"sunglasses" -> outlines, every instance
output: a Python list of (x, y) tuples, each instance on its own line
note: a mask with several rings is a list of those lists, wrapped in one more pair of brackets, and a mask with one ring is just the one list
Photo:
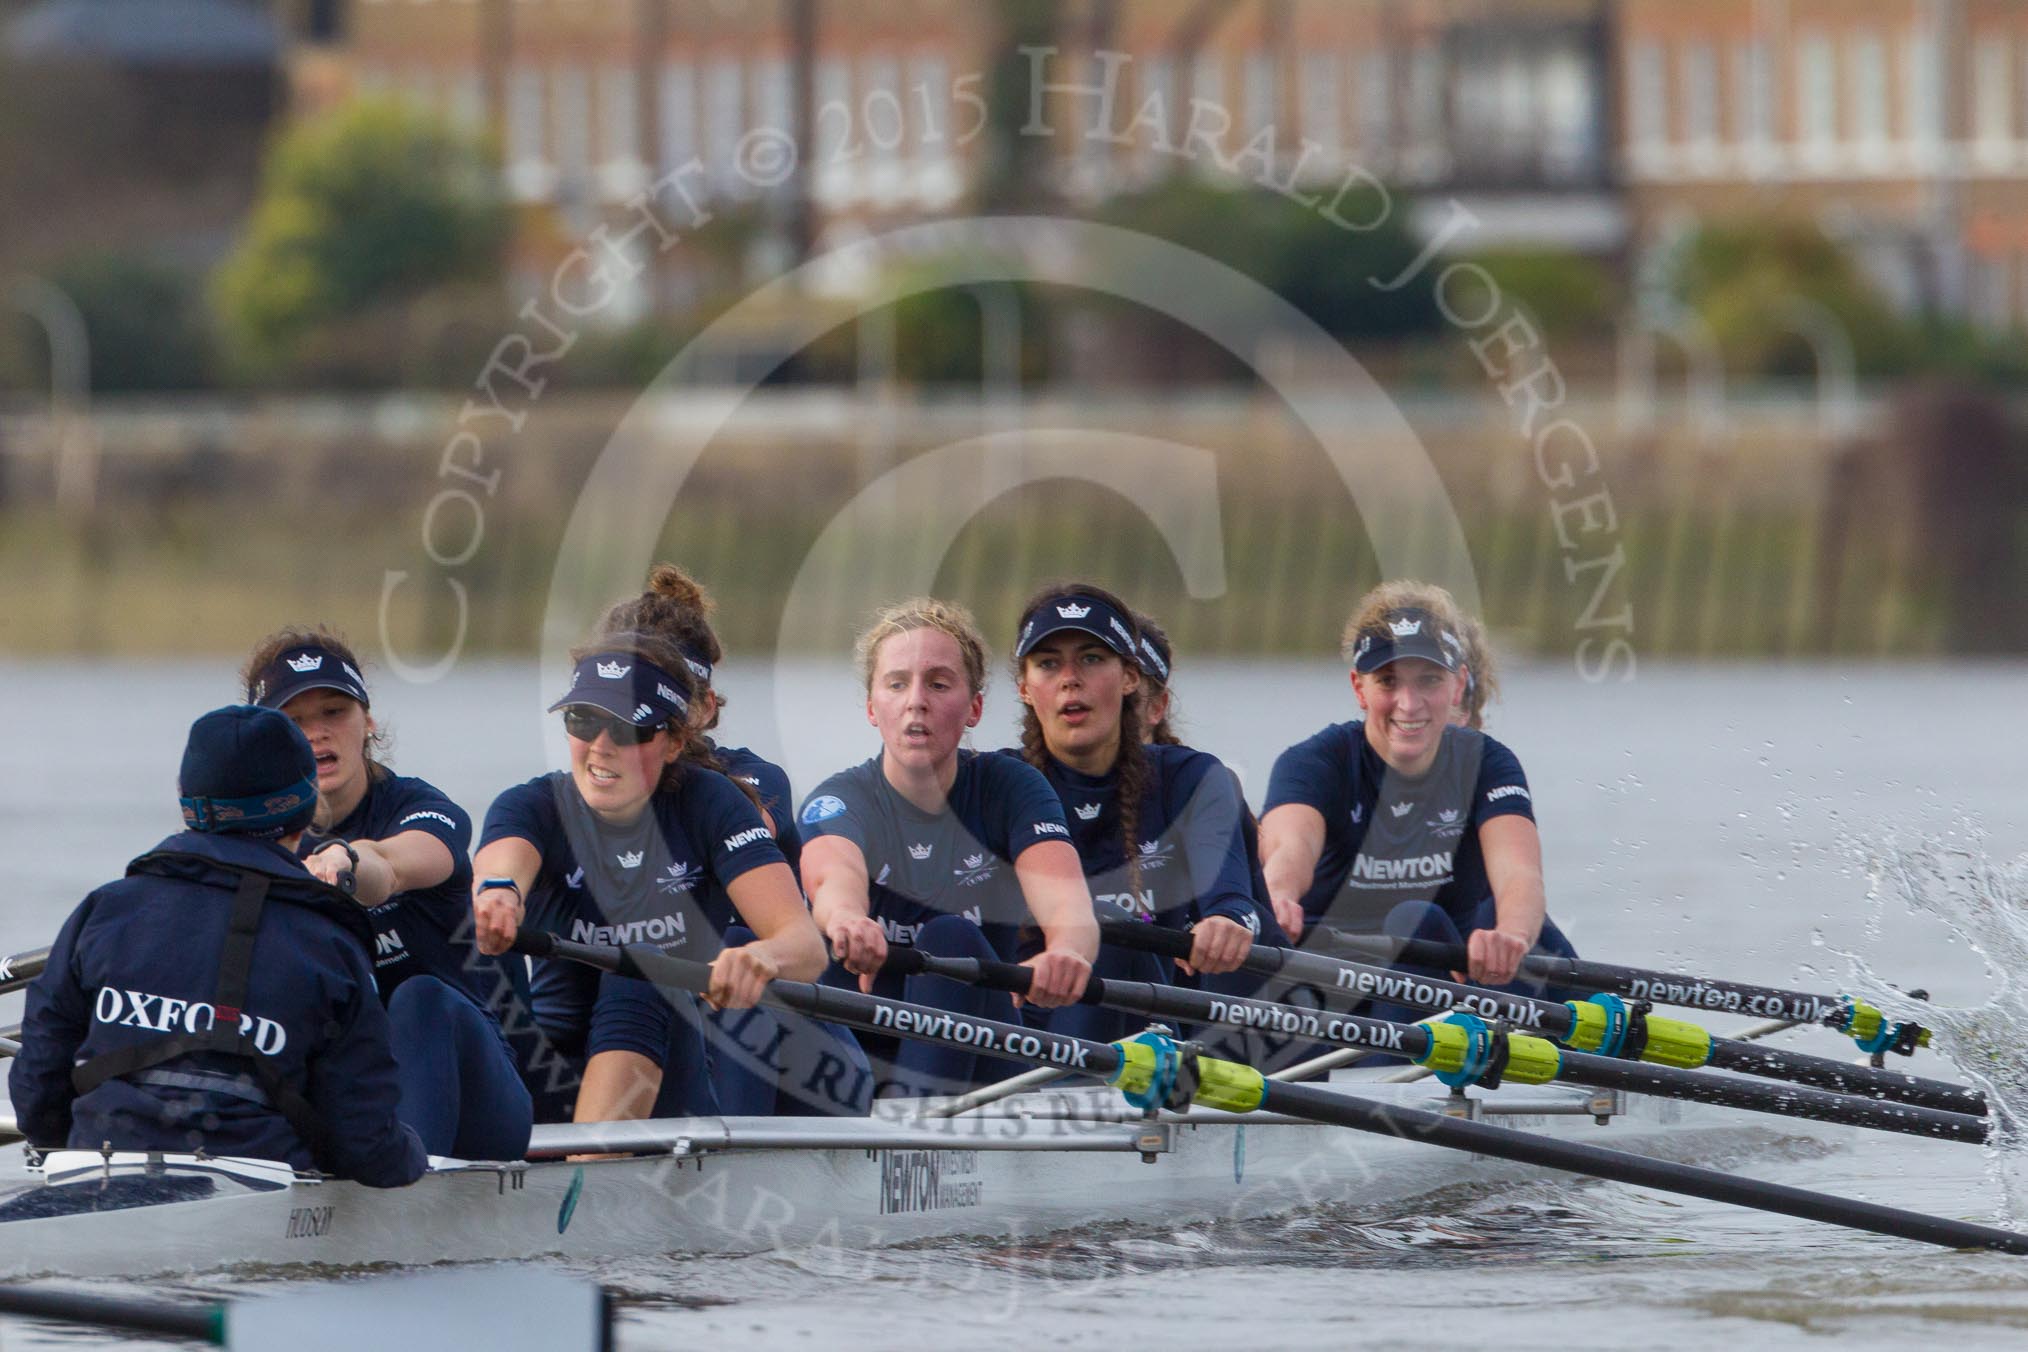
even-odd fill
[(605, 713), (573, 707), (563, 711), (563, 721), (566, 733), (572, 738), (589, 743), (596, 741), (601, 733), (608, 735), (616, 746), (630, 747), (646, 743), (666, 729), (666, 724), (638, 725)]

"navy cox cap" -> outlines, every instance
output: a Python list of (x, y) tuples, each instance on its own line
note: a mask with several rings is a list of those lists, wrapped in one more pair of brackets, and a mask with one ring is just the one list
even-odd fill
[(1016, 659), (1025, 658), (1046, 636), (1066, 630), (1075, 630), (1091, 634), (1127, 661), (1138, 667), (1142, 662), (1137, 631), (1121, 612), (1101, 598), (1084, 593), (1067, 592), (1046, 599), (1029, 612), (1018, 637), (1014, 652)]
[(687, 721), (690, 703), (684, 692), (684, 683), (663, 669), (631, 652), (603, 652), (590, 654), (576, 664), (568, 693), (548, 707), (550, 713), (576, 705), (601, 709), (637, 726), (650, 727), (665, 723)]
[(285, 649), (257, 674), (249, 692), (255, 705), (277, 710), (300, 694), (317, 689), (333, 690), (371, 707), (363, 678), (350, 662), (332, 650), (314, 643)]
[(1401, 658), (1417, 658), (1435, 663), (1448, 671), (1458, 671), (1462, 656), (1462, 641), (1430, 611), (1417, 607), (1404, 607), (1387, 611), (1378, 624), (1360, 630), (1352, 654), (1352, 669), (1359, 674), (1371, 673)]

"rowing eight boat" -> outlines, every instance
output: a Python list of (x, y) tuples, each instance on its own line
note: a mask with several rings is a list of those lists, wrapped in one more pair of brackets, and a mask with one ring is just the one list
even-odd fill
[[(885, 1105), (873, 1119), (712, 1118), (537, 1127), (528, 1162), (439, 1161), (417, 1185), (388, 1191), (300, 1175), (270, 1162), (68, 1151), (52, 1153), (37, 1172), (15, 1157), (0, 1167), (0, 1275), (132, 1276), (312, 1264), (328, 1267), (561, 1257), (587, 1259), (666, 1253), (738, 1253), (787, 1247), (822, 1249), (840, 1264), (876, 1265), (878, 1247), (945, 1236), (1025, 1237), (1102, 1222), (1180, 1223), (1255, 1217), (1333, 1201), (1385, 1207), (1451, 1184), (1540, 1176), (1540, 1170), (1280, 1117), (1195, 1109), (1146, 1119), (1106, 1089), (1067, 1087), (1001, 1099), (953, 1116), (938, 1116), (936, 1102)], [(1359, 1071), (1334, 1080), (1332, 1090), (1395, 1104), (1479, 1115), (1507, 1126), (1669, 1158), (1698, 1158), (1777, 1138), (1763, 1120), (1722, 1108), (1549, 1085), (1447, 1095), (1432, 1083), (1382, 1083)], [(1841, 1133), (1841, 1128), (1783, 1124), (1781, 1135)], [(573, 1160), (566, 1156), (605, 1151), (641, 1152), (620, 1158)]]

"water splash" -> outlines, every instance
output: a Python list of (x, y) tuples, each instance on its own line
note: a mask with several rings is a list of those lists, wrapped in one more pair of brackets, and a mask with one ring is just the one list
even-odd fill
[(2002, 1201), (2002, 1221), (2017, 1225), (2028, 1211), (2028, 1063), (2028, 989), (2016, 975), (2028, 971), (2028, 855), (2008, 862), (1992, 860), (1983, 850), (1984, 833), (1976, 824), (1961, 821), (1955, 828), (1905, 841), (1892, 837), (1844, 838), (1842, 845), (1862, 862), (1872, 914), (1867, 933), (1877, 936), (1880, 916), (1890, 905), (1938, 920), (1954, 942), (1962, 942), (1983, 960), (1991, 987), (1983, 1004), (1953, 1008), (1911, 998), (1874, 972), (1860, 953), (1837, 950), (1850, 967), (1850, 992), (1874, 1003), (1893, 1019), (1918, 1022), (1932, 1031), (1932, 1048), (1986, 1095), (1994, 1136), (1987, 1148), (1987, 1171)]

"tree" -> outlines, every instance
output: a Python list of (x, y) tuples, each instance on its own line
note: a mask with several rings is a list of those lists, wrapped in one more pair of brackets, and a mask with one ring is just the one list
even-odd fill
[(1340, 219), (1371, 226), (1354, 231), (1280, 194), (1262, 188), (1222, 186), (1179, 173), (1145, 191), (1108, 200), (1095, 215), (1105, 223), (1149, 234), (1221, 262), (1265, 285), (1338, 339), (1402, 338), (1434, 332), (1441, 324), (1429, 285), (1385, 290), (1374, 283), (1407, 273), (1421, 247), (1405, 220), (1404, 201), (1383, 202), (1375, 190), (1350, 194), (1336, 204)]
[(284, 369), (297, 347), (320, 328), (460, 282), (497, 281), (512, 223), (494, 158), (481, 143), (395, 100), (361, 100), (282, 135), (265, 158), (261, 191), (242, 244), (214, 276), (214, 296), (222, 331), (236, 360), (255, 374)]
[(1675, 263), (1672, 290), (1708, 323), (1732, 369), (1758, 375), (1803, 376), (1813, 373), (1817, 357), (1795, 319), (1800, 306), (1835, 322), (1849, 342), (1861, 373), (1877, 373), (1903, 365), (1909, 356), (1908, 329), (1846, 251), (1812, 223), (1790, 219), (1755, 217), (1705, 225), (1686, 241)]

